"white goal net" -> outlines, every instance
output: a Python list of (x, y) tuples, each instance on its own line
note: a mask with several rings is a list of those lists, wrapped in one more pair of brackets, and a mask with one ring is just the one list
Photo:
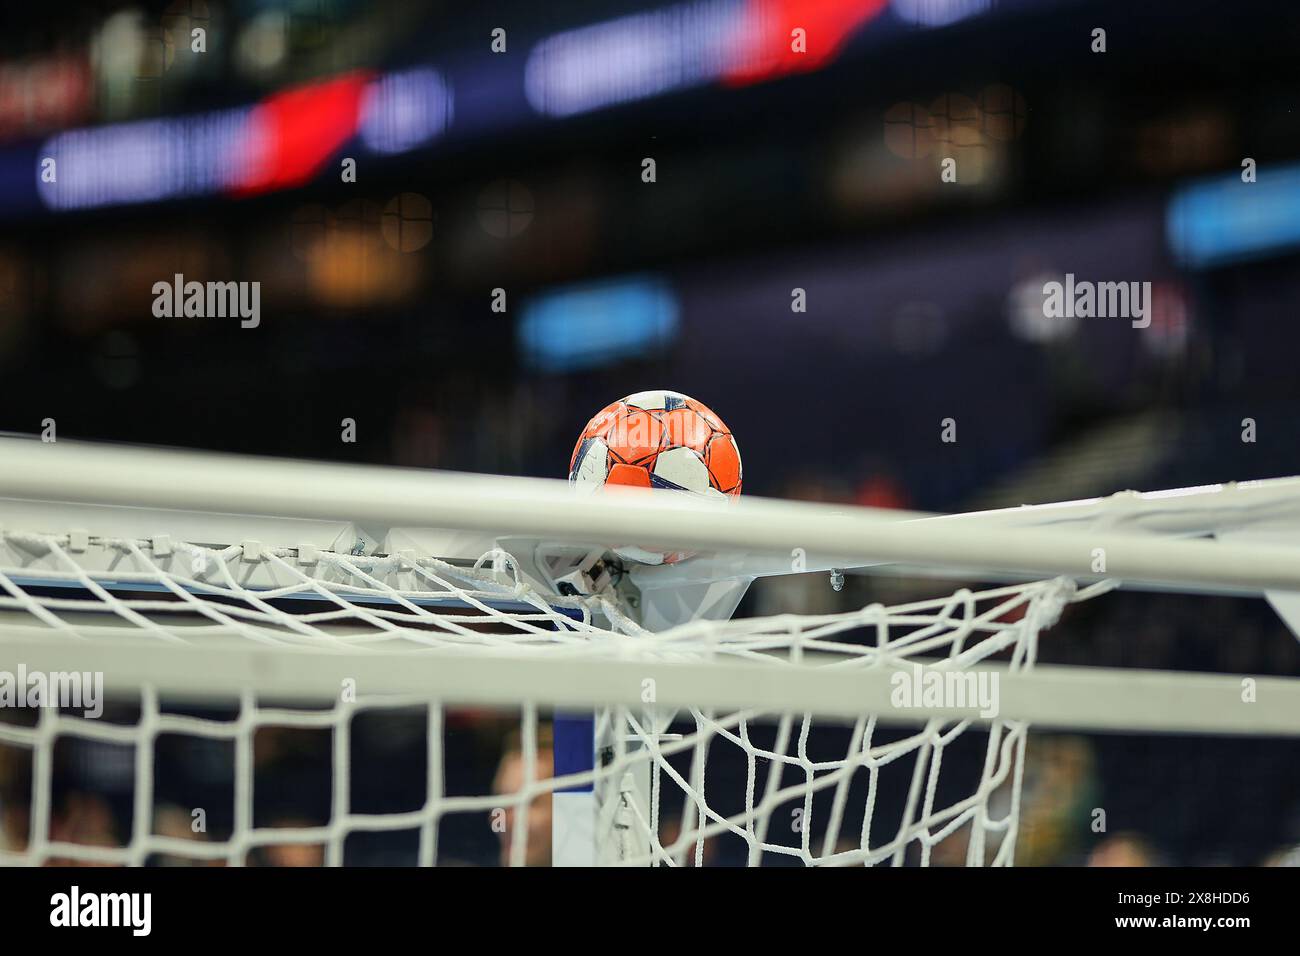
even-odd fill
[[(330, 522), (311, 509), (289, 516), (267, 476), (293, 488), (288, 466), (240, 462), (219, 490), (197, 478), (220, 470), (214, 461), (144, 452), (19, 447), (0, 506), (0, 864), (338, 863), (357, 860), (456, 865), (490, 852), (500, 864), (701, 865), (718, 861), (847, 865), (1007, 865), (1015, 862), (1028, 730), (1034, 721), (1089, 728), (1295, 734), (1300, 697), (1295, 680), (1263, 678), (1267, 699), (1241, 709), (1236, 678), (1035, 668), (1039, 640), (1069, 605), (1109, 591), (1116, 582), (1092, 573), (1063, 574), (1059, 554), (1100, 539), (1118, 561), (1156, 545), (1163, 576), (1205, 579), (1205, 546), (1233, 558), (1225, 543), (1055, 537), (1043, 553), (1040, 576), (1004, 583), (845, 612), (727, 618), (759, 558), (720, 547), (672, 569), (636, 570), (621, 566), (600, 547), (638, 540), (633, 505), (563, 505), (518, 482), (502, 515), (498, 483), (467, 501), (455, 480), (369, 470), (371, 490), (411, 523), (380, 522), (365, 498)], [(438, 536), (420, 529), (420, 508), (384, 481), (437, 485), (455, 504), (438, 513)], [(887, 561), (902, 524), (865, 513), (859, 565)], [(741, 510), (687, 509), (689, 533), (654, 540), (698, 548), (705, 517), (720, 515), (724, 540)], [(240, 480), (255, 481), (277, 516), (229, 513)], [(796, 515), (800, 539), (851, 567), (845, 551), (805, 513)], [(211, 511), (179, 510), (166, 496), (186, 474), (198, 485), (180, 494), (218, 497)], [(557, 538), (547, 521), (579, 524), (588, 513), (617, 520), (599, 538), (589, 526)], [(71, 486), (72, 454), (91, 455), (100, 468), (83, 493)], [(1049, 541), (1008, 528), (996, 545), (1034, 550)], [(935, 537), (935, 523), (906, 522), (914, 538)], [(1224, 586), (1240, 588), (1244, 569), (1233, 564)], [(1297, 569), (1270, 563), (1271, 584)], [(322, 485), (348, 477), (321, 465)], [(936, 535), (963, 547), (955, 526)]]

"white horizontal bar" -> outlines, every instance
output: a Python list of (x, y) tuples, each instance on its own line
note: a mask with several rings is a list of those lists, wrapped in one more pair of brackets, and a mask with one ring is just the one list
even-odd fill
[(0, 497), (129, 505), (194, 511), (283, 516), (532, 535), (577, 543), (624, 544), (718, 552), (815, 553), (847, 566), (881, 563), (1045, 575), (1090, 575), (1099, 548), (1105, 552), (1105, 574), (1123, 580), (1211, 589), (1300, 590), (1300, 549), (1286, 545), (1181, 540), (1097, 530), (1013, 529), (942, 520), (900, 521), (896, 512), (755, 499), (726, 504), (677, 493), (618, 492), (578, 497), (566, 482), (70, 443), (7, 439), (0, 442)]
[(1103, 497), (1045, 504), (1035, 504), (955, 515), (934, 516), (934, 520), (992, 527), (1054, 527), (1058, 528), (1103, 527), (1177, 535), (1202, 535), (1266, 525), (1300, 532), (1300, 477), (1284, 477), (1147, 492), (1124, 491)]
[[(1287, 477), (1148, 492), (1124, 491), (1103, 497), (946, 515), (899, 511), (886, 512), (900, 521), (934, 521), (997, 534), (1004, 529), (1032, 528), (1080, 533), (1151, 534), (1167, 538), (1219, 535), (1233, 537), (1239, 542), (1282, 544), (1300, 540), (1300, 477)], [(792, 565), (787, 555), (774, 559), (770, 554), (734, 553), (703, 557), (687, 564), (635, 568), (632, 573), (641, 588), (674, 587), (691, 580), (698, 582), (790, 574)], [(824, 571), (834, 568), (861, 569), (896, 566), (893, 562), (845, 565), (824, 555), (809, 553), (802, 556), (801, 570)], [(1258, 593), (1259, 588), (1222, 585), (1197, 589), (1226, 594)], [(1124, 585), (1179, 589), (1175, 584), (1129, 578)], [(967, 576), (961, 569), (931, 567), (930, 574), (939, 571)], [(902, 575), (925, 573), (926, 569), (898, 568)], [(1079, 575), (1081, 581), (1107, 578), (1107, 574)], [(1010, 574), (1006, 579), (1023, 579), (1025, 574)]]
[[(934, 717), (981, 719), (975, 710), (954, 708), (898, 709), (891, 703), (891, 670), (880, 668), (855, 670), (714, 660), (697, 663), (662, 663), (654, 660), (549, 658), (543, 655), (475, 655), (435, 650), (355, 654), (311, 650), (180, 646), (138, 641), (62, 642), (40, 638), (0, 641), (4, 661), (25, 664), (29, 671), (102, 671), (106, 694), (150, 684), (180, 698), (207, 700), (247, 689), (279, 699), (324, 701), (336, 698), (346, 678), (375, 693), (409, 696), (451, 704), (517, 708), (522, 700), (565, 709), (641, 703), (646, 679), (655, 681), (657, 705), (668, 708), (754, 709), (848, 719), (872, 712), (891, 722), (915, 723)], [(999, 673), (999, 717), (1029, 721), (1039, 727), (1108, 732), (1164, 732), (1300, 736), (1300, 679), (1255, 677), (1255, 702), (1242, 702), (1242, 676), (1043, 665), (1015, 674), (998, 665), (980, 669)]]

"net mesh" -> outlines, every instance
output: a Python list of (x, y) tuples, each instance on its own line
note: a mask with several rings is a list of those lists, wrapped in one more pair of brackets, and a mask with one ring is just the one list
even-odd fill
[[(592, 769), (557, 775), (556, 732), (573, 717), (547, 708), (545, 689), (514, 707), (466, 707), (475, 690), (465, 687), (456, 701), (323, 685), (313, 700), (277, 701), (272, 695), (215, 683), (203, 702), (176, 699), (168, 692), (123, 670), (105, 675), (109, 704), (100, 715), (55, 693), (71, 689), (71, 676), (46, 674), (45, 700), (32, 698), (32, 675), (9, 672), (10, 706), (0, 708), (0, 861), (7, 864), (324, 863), (374, 862), (543, 864), (551, 861), (555, 797), (590, 794), (594, 862), (645, 865), (735, 863), (1008, 865), (1014, 860), (1027, 727), (1021, 721), (926, 718), (919, 695), (909, 719), (864, 713), (853, 719), (784, 712), (656, 708), (652, 695), (594, 711)], [(1063, 579), (1031, 582), (891, 606), (872, 605), (845, 613), (696, 621), (660, 633), (645, 632), (612, 594), (562, 597), (544, 592), (509, 553), (495, 549), (474, 562), (454, 563), (415, 553), (364, 555), (247, 542), (223, 547), (156, 538), (114, 538), (8, 530), (0, 536), (0, 657), (21, 669), (4, 642), (22, 638), (74, 645), (125, 641), (238, 650), (252, 643), (278, 651), (321, 650), (371, 657), (400, 649), (451, 648), (469, 655), (609, 656), (649, 661), (749, 661), (780, 668), (893, 668), (927, 687), (926, 675), (972, 675), (984, 661), (1017, 670), (1033, 667), (1039, 632), (1053, 624), (1066, 604), (1091, 595)], [(945, 684), (975, 693), (973, 680)]]

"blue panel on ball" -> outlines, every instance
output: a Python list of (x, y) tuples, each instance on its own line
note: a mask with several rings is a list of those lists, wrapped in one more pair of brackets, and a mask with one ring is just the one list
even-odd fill
[(595, 439), (588, 438), (583, 440), (580, 447), (569, 475), (570, 481), (573, 481), (575, 477), (578, 473), (585, 458), (589, 451), (592, 444)]
[(668, 489), (682, 491), (686, 491), (690, 490), (682, 486), (651, 472), (650, 477), (651, 486), (655, 488)]

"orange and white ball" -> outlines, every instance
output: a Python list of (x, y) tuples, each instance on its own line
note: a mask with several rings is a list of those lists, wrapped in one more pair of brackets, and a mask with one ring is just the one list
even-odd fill
[[(678, 392), (653, 389), (630, 395), (607, 406), (589, 421), (578, 440), (571, 458), (569, 480), (577, 489), (594, 492), (609, 485), (678, 490), (721, 499), (738, 497), (742, 486), (742, 463), (736, 440), (721, 419), (706, 405)], [(619, 548), (619, 554), (653, 564), (681, 558), (633, 548)]]

